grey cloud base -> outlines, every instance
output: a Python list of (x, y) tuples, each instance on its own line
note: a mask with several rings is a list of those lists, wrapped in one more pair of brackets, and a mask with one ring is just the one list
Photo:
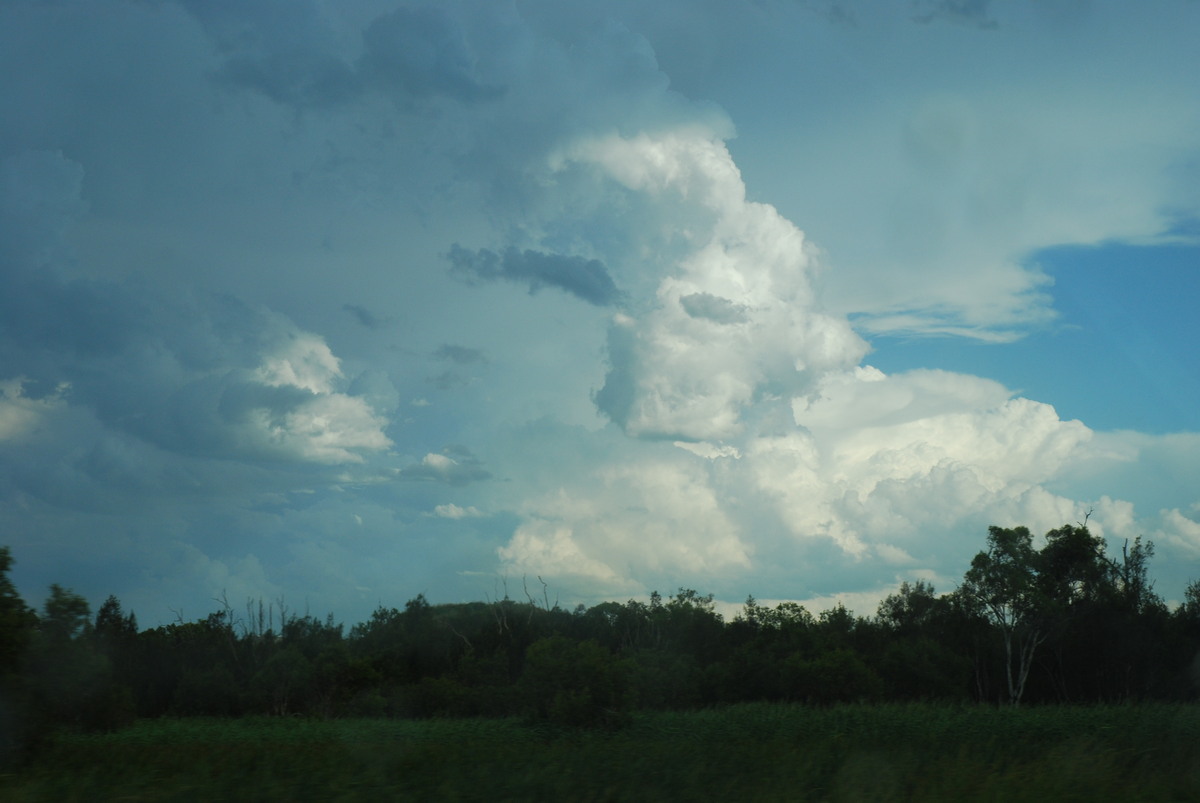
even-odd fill
[(595, 306), (614, 306), (623, 298), (604, 265), (599, 260), (551, 254), (530, 250), (521, 251), (511, 246), (501, 253), (485, 249), (470, 251), (456, 244), (447, 255), (453, 274), (469, 282), (506, 280), (528, 285), (531, 295), (544, 287), (555, 287)]

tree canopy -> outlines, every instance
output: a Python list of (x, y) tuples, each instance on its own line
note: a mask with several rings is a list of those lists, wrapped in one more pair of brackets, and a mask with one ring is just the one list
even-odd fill
[(839, 604), (815, 615), (793, 601), (766, 607), (751, 597), (729, 622), (717, 612), (713, 596), (682, 587), (672, 595), (563, 609), (549, 597), (443, 605), (418, 594), (401, 608), (379, 607), (367, 621), (347, 628), (333, 619), (297, 615), (282, 603), (247, 600), (244, 615), (228, 604), (199, 620), (139, 630), (136, 617), (110, 595), (93, 616), (85, 599), (69, 589), (53, 584), (39, 613), (22, 601), (9, 577), (14, 558), (0, 546), (0, 691), (23, 724), (0, 749), (11, 751), (56, 727), (112, 728), (138, 717), (169, 715), (464, 716), (516, 715), (573, 726), (619, 727), (637, 709), (683, 708), (755, 700), (796, 701), (814, 705), (883, 700), (938, 700), (1000, 703), (1099, 702), (1196, 699), (1193, 662), (1200, 649), (1200, 581), (1189, 586), (1183, 605), (1170, 612), (1154, 592), (1149, 570), (1154, 544), (1137, 539), (1110, 557), (1102, 540), (1082, 524), (1059, 527), (1037, 540), (1026, 527), (991, 527), (956, 590), (940, 594), (926, 581), (903, 582), (871, 615), (859, 615)]

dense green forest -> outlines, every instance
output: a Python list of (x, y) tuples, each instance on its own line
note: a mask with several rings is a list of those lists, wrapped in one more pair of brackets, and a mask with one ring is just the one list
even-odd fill
[(636, 711), (697, 709), (724, 704), (785, 701), (821, 706), (850, 702), (1109, 703), (1195, 701), (1200, 667), (1200, 581), (1188, 586), (1185, 602), (1172, 612), (1155, 593), (1148, 573), (1154, 545), (1139, 539), (1112, 556), (1086, 526), (1064, 526), (1037, 539), (1025, 528), (992, 528), (956, 590), (940, 596), (926, 583), (904, 584), (871, 615), (860, 617), (840, 606), (815, 615), (793, 602), (769, 608), (750, 598), (730, 622), (714, 611), (713, 597), (685, 588), (670, 595), (566, 609), (552, 603), (543, 585), (521, 587), (523, 598), (434, 606), (419, 594), (400, 609), (379, 607), (367, 621), (351, 626), (290, 611), (280, 602), (249, 601), (239, 608), (226, 604), (202, 619), (143, 630), (112, 596), (93, 615), (83, 597), (55, 584), (39, 612), (26, 605), (9, 578), (14, 556), (0, 547), (0, 745), (8, 761), (35, 751), (55, 733), (114, 730), (141, 718), (169, 716), (458, 717), (519, 717), (552, 725), (618, 728)]

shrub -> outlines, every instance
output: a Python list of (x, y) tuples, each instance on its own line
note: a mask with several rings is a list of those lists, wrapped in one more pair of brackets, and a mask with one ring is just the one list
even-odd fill
[(593, 641), (575, 642), (561, 636), (552, 636), (533, 643), (526, 650), (524, 670), (520, 679), (520, 689), (528, 716), (535, 721), (575, 727), (612, 727), (626, 724), (629, 693), (630, 666)]

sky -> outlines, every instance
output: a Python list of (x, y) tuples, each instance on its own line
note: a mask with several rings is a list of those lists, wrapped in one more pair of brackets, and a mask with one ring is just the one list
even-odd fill
[(6, 0), (0, 4), (0, 506), (0, 543), (12, 547), (16, 585), (37, 606), (56, 582), (98, 604), (111, 593), (150, 627), (261, 599), (350, 624), (423, 593), (433, 603), (533, 596), (573, 607), (694, 587), (732, 613), (745, 598), (801, 601), (817, 612), (840, 601), (863, 616), (906, 580), (952, 591), (993, 525), (1047, 529), (1086, 521), (1118, 555), (1126, 539), (1153, 540), (1155, 590), (1174, 603), (1200, 572), (1200, 374), (1194, 306), (1200, 295), (1200, 1), (920, 0), (543, 0), (400, 2), (395, 0)]

